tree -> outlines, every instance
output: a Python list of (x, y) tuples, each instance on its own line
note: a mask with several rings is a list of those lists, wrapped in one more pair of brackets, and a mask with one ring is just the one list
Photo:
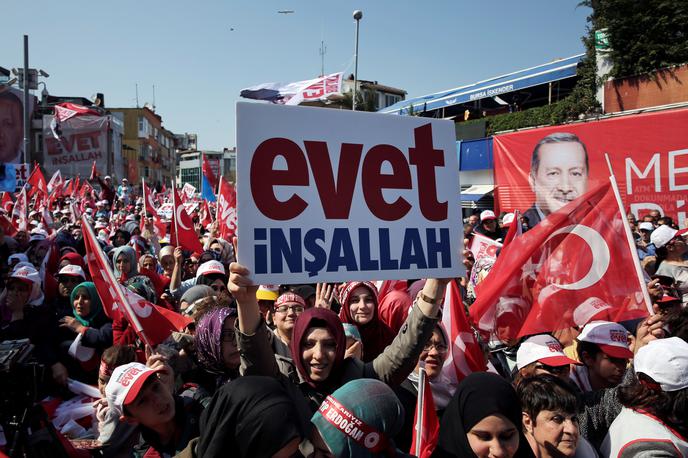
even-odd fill
[(593, 14), (590, 19), (594, 30), (606, 29), (606, 34), (611, 48), (609, 56), (613, 64), (611, 76), (618, 77), (637, 75), (651, 72), (658, 69), (688, 62), (688, 1), (684, 0), (584, 0), (580, 4), (593, 8)]

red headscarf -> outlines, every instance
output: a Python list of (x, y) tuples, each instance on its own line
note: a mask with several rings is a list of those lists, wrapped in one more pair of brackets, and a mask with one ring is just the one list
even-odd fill
[[(294, 363), (302, 378), (312, 387), (319, 390), (337, 389), (338, 375), (341, 370), (346, 348), (346, 339), (343, 327), (341, 322), (335, 313), (328, 309), (320, 308), (312, 308), (306, 310), (299, 315), (295, 322), (293, 332), (290, 348)], [(334, 364), (327, 381), (320, 383), (313, 382), (308, 375), (306, 371), (301, 357), (302, 351), (302, 343), (307, 331), (310, 327), (323, 327), (328, 329), (334, 337), (336, 344), (336, 351)]]
[(79, 254), (74, 252), (70, 252), (63, 255), (59, 260), (59, 264), (66, 260), (72, 265), (79, 265), (86, 273), (87, 269), (83, 257)]
[[(369, 362), (373, 360), (382, 353), (387, 346), (393, 341), (395, 335), (389, 326), (380, 320), (378, 313), (378, 301), (377, 290), (373, 283), (368, 281), (360, 282), (347, 282), (340, 293), (340, 300), (341, 308), (339, 317), (343, 323), (347, 323), (355, 325), (360, 333), (363, 346), (362, 361)], [(370, 291), (373, 296), (375, 304), (373, 317), (366, 325), (360, 325), (352, 319), (349, 304), (349, 299), (353, 291), (360, 286), (366, 287)]]

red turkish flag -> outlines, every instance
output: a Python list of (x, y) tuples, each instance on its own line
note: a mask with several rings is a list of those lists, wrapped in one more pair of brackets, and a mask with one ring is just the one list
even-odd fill
[(207, 227), (209, 225), (213, 223), (212, 217), (209, 206), (208, 201), (204, 199), (202, 205), (201, 204), (200, 217), (200, 221), (203, 227)]
[(12, 208), (13, 204), (13, 200), (9, 193), (7, 192), (3, 192), (2, 200), (0, 201), (0, 205), (5, 212), (9, 214)]
[(514, 210), (514, 218), (510, 225), (507, 233), (504, 240), (503, 245), (504, 247), (511, 243), (515, 237), (522, 235), (523, 231), (523, 227), (520, 220), (521, 216), (519, 210)]
[(92, 164), (92, 166), (89, 180), (95, 180), (98, 175), (99, 175), (97, 169), (96, 165), (96, 161), (94, 160)]
[(208, 180), (213, 190), (217, 189), (218, 182), (214, 172), (207, 157), (203, 155), (202, 169), (202, 173)]
[(28, 224), (27, 210), (28, 208), (28, 199), (25, 186), (21, 190), (18, 194), (13, 208), (12, 215), (14, 223), (15, 228), (19, 231), (23, 231), (27, 230)]
[[(158, 214), (153, 194), (150, 188), (145, 184), (145, 180), (142, 179), (142, 195), (144, 203), (144, 209), (146, 213), (150, 213), (152, 216), (156, 234), (161, 238), (165, 237), (166, 233), (166, 224), (162, 222), (162, 220)], [(141, 229), (143, 233), (144, 227), (144, 220), (142, 217)]]
[(92, 196), (92, 193), (94, 189), (92, 187), (88, 182), (89, 181), (85, 181), (82, 186), (80, 191), (79, 194), (81, 198), (90, 197)]
[(218, 226), (220, 231), (220, 237), (230, 242), (236, 233), (237, 226), (236, 205), (236, 189), (226, 181), (223, 176), (220, 176), (220, 187), (218, 195), (217, 210), (216, 218), (218, 222)]
[[(151, 303), (119, 284), (89, 224), (82, 219), (82, 229), (86, 250), (86, 258), (90, 274), (95, 285), (106, 315), (114, 320), (124, 318), (130, 323), (141, 340), (145, 343), (154, 346), (162, 342), (170, 336), (173, 331), (181, 331), (193, 320), (177, 313)], [(121, 288), (121, 295), (114, 289)], [(126, 305), (122, 303), (122, 297), (126, 301)]]
[(31, 184), (31, 189), (29, 193), (29, 197), (37, 192), (35, 191), (41, 191), (44, 195), (48, 195), (47, 183), (43, 174), (39, 166), (35, 164), (32, 172), (27, 180), (27, 183)]
[(194, 227), (192, 220), (185, 210), (180, 197), (176, 188), (173, 188), (173, 206), (174, 208), (172, 222), (170, 226), (170, 241), (176, 245), (192, 252), (198, 252), (200, 253), (204, 251), (196, 233)]
[[(421, 386), (418, 387), (419, 394), (414, 419), (414, 427), (412, 433), (412, 443), (409, 453), (420, 458), (429, 458), (437, 445), (439, 437), (439, 422), (429, 381), (426, 375), (424, 379), (424, 392), (422, 396), (422, 401), (420, 396)], [(417, 435), (418, 415), (422, 415), (420, 442), (420, 452), (416, 454), (417, 442)]]
[[(591, 316), (611, 321), (623, 321), (647, 316), (649, 301), (645, 284), (639, 280), (641, 272), (628, 226), (610, 182), (594, 189), (550, 215), (538, 225), (514, 240), (503, 249), (488, 277), (478, 286), (476, 302), (470, 307), (470, 315), (479, 330), (503, 342), (519, 337), (584, 325)], [(592, 310), (592, 305), (601, 301), (609, 306)], [(596, 315), (601, 309), (605, 316)]]
[(443, 368), (443, 374), (447, 375), (450, 380), (458, 382), (473, 372), (487, 371), (487, 364), (481, 347), (476, 338), (475, 334), (468, 321), (459, 288), (455, 281), (451, 281), (447, 286), (445, 294), (442, 315), (442, 323), (449, 336), (449, 352)]
[(64, 181), (61, 175), (61, 171), (57, 170), (53, 175), (47, 185), (47, 191), (51, 194), (57, 190), (61, 190), (64, 184)]
[(2, 228), (3, 233), (5, 236), (12, 237), (16, 234), (17, 231), (10, 220), (6, 215), (2, 214), (1, 216), (0, 214), (0, 228)]

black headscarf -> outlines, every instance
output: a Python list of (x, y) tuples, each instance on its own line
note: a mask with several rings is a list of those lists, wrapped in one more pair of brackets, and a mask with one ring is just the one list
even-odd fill
[(448, 405), (442, 418), (440, 428), (439, 441), (433, 457), (476, 457), (468, 441), (467, 433), (479, 422), (490, 415), (501, 414), (512, 422), (519, 431), (520, 445), (515, 457), (526, 457), (533, 456), (529, 445), (522, 432), (522, 413), (518, 397), (512, 385), (496, 374), (482, 372), (471, 374), (460, 383), (454, 396)]
[(284, 384), (270, 377), (244, 376), (222, 386), (215, 395), (201, 417), (200, 428), (202, 433), (197, 446), (197, 456), (205, 458), (234, 456), (241, 457), (270, 457), (296, 437), (305, 438), (309, 436), (309, 425), (310, 411), (305, 400), (296, 387), (290, 382), (285, 380)]

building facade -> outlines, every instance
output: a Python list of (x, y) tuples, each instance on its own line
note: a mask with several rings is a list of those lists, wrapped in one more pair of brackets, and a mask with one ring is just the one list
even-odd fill
[(121, 120), (124, 125), (124, 135), (122, 149), (123, 162), (127, 177), (132, 183), (139, 183), (142, 178), (146, 180), (148, 185), (160, 188), (164, 184), (169, 185), (175, 176), (175, 135), (163, 127), (163, 119), (150, 106), (146, 105), (142, 108), (110, 108), (114, 116)]
[(207, 159), (214, 173), (222, 175), (226, 180), (232, 183), (236, 181), (236, 148), (226, 148), (222, 151), (182, 151), (178, 155), (177, 179), (180, 187), (187, 183), (193, 185), (199, 192), (201, 191), (202, 155)]

